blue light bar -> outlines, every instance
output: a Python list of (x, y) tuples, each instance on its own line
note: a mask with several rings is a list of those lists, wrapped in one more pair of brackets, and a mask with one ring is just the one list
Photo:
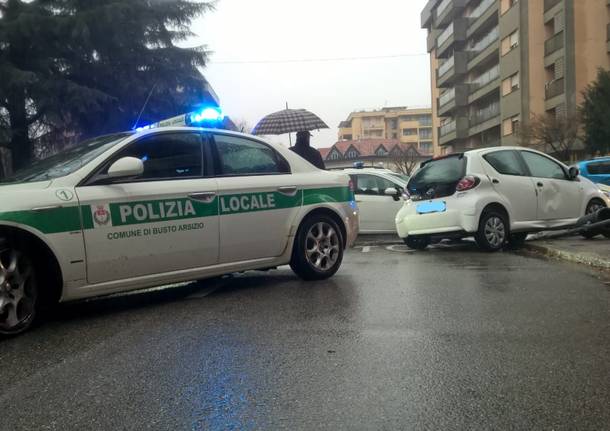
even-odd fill
[(197, 112), (195, 112), (188, 115), (189, 123), (192, 125), (196, 125), (204, 123), (211, 123), (222, 122), (224, 119), (224, 115), (221, 109), (213, 107), (209, 107)]
[(151, 124), (135, 128), (135, 131), (139, 132), (160, 127), (182, 127), (186, 126), (205, 127), (216, 127), (221, 126), (225, 118), (225, 116), (221, 109), (217, 107), (207, 107), (199, 111), (180, 115)]

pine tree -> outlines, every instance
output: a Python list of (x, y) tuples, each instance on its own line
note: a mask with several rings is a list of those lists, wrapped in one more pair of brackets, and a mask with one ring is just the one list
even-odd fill
[(16, 167), (25, 166), (33, 156), (32, 125), (43, 125), (42, 130), (87, 137), (132, 128), (146, 99), (151, 96), (140, 122), (154, 121), (198, 108), (208, 84), (198, 69), (207, 63), (206, 47), (182, 48), (175, 45), (193, 35), (189, 29), (192, 19), (213, 8), (213, 3), (187, 0), (35, 0), (28, 2), (21, 0), (6, 0), (0, 8), (0, 102), (8, 119), (10, 139), (8, 144)]
[(596, 81), (590, 84), (583, 93), (584, 101), (581, 107), (581, 111), (585, 133), (585, 145), (591, 154), (606, 154), (610, 153), (610, 71), (599, 69)]

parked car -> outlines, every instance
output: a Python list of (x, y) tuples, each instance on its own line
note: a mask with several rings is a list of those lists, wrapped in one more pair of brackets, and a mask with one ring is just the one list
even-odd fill
[(586, 161), (579, 162), (576, 166), (580, 170), (580, 175), (592, 181), (592, 182), (610, 186), (610, 157), (604, 157), (602, 158), (598, 158)]
[(360, 168), (362, 169), (347, 169), (343, 171), (351, 176), (356, 200), (359, 210), (359, 230), (360, 234), (387, 233), (395, 233), (395, 215), (402, 206), (401, 196), (407, 183), (401, 178), (396, 176), (392, 171), (377, 169)]
[(424, 163), (409, 181), (404, 198), (406, 202), (396, 216), (396, 226), (398, 234), (410, 248), (423, 249), (434, 239), (474, 236), (478, 245), (485, 250), (494, 251), (501, 249), (507, 242), (517, 246), (524, 241), (528, 233), (572, 225), (581, 217), (597, 208), (610, 206), (610, 197), (601, 192), (599, 187), (586, 178), (579, 176), (578, 169), (569, 167), (543, 153), (523, 148), (498, 147), (470, 151), (434, 159)]
[(213, 129), (173, 127), (117, 134), (93, 139), (73, 149), (33, 164), (0, 184), (0, 334), (15, 334), (25, 330), (33, 323), (39, 304), (72, 300), (154, 286), (210, 277), (232, 272), (268, 268), (289, 264), (297, 275), (307, 280), (328, 278), (341, 266), (344, 249), (352, 244), (357, 235), (358, 219), (349, 177), (345, 173), (320, 171), (285, 147), (267, 143), (253, 136)]

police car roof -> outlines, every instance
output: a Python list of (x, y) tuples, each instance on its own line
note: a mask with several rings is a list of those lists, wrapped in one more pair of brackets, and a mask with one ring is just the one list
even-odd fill
[(135, 131), (134, 133), (139, 136), (143, 136), (160, 132), (191, 131), (203, 132), (218, 133), (235, 136), (247, 137), (262, 140), (259, 136), (257, 136), (240, 132), (223, 129), (213, 128), (194, 127), (186, 126), (169, 126), (165, 127), (157, 127), (148, 129), (140, 130)]

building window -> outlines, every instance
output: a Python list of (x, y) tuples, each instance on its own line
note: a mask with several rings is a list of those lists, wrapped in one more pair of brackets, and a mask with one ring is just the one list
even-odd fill
[(503, 39), (501, 44), (501, 48), (502, 54), (503, 56), (507, 54), (519, 45), (519, 30), (516, 30), (511, 34)]
[(516, 4), (518, 3), (518, 0), (501, 0), (501, 6), (500, 10), (501, 14), (503, 14), (507, 12), (509, 10)]
[(432, 142), (420, 142), (419, 147), (420, 152), (423, 154), (431, 154), (433, 151), (433, 146)]
[(519, 89), (520, 85), (519, 80), (519, 73), (517, 73), (503, 80), (502, 85), (502, 92), (503, 96), (505, 96)]
[(418, 118), (419, 123), (420, 127), (423, 126), (431, 126), (432, 124), (432, 116), (430, 115), (420, 115)]
[(507, 136), (512, 135), (518, 131), (520, 121), (520, 117), (521, 116), (518, 115), (508, 118), (503, 121), (503, 136)]
[(344, 140), (352, 140), (352, 135), (350, 134), (346, 134), (344, 135), (343, 135), (341, 139)]
[(418, 133), (418, 129), (412, 128), (410, 129), (403, 129), (402, 131), (402, 135), (405, 136), (410, 136), (417, 135)]
[(333, 151), (329, 156), (329, 160), (339, 160), (341, 157), (340, 153), (338, 151), (334, 150)]
[(392, 135), (392, 139), (396, 139), (398, 138), (398, 134), (395, 132), (393, 132)]
[(419, 131), (419, 138), (422, 140), (427, 140), (432, 139), (432, 129), (430, 128), (420, 128)]
[(384, 157), (388, 154), (386, 150), (384, 148), (380, 148), (376, 151), (376, 155), (380, 157)]
[(354, 159), (358, 157), (358, 152), (354, 149), (350, 149), (347, 153), (346, 157), (349, 159)]
[(388, 120), (389, 129), (396, 129), (397, 127), (397, 119), (392, 119)]

